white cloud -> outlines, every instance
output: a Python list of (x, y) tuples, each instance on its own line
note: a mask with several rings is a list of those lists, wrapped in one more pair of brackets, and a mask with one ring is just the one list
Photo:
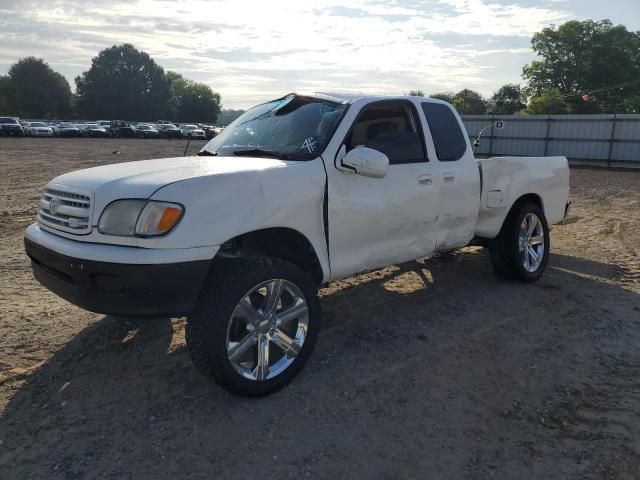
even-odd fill
[(508, 45), (515, 38), (526, 38), (550, 23), (565, 21), (571, 15), (559, 10), (534, 6), (500, 5), (484, 0), (394, 1), (351, 0), (346, 8), (337, 0), (318, 0), (310, 4), (296, 0), (247, 1), (157, 0), (84, 2), (58, 0), (28, 5), (26, 1), (0, 11), (0, 39), (9, 46), (0, 53), (0, 71), (21, 56), (39, 55), (70, 78), (89, 68), (91, 58), (102, 48), (115, 44), (129, 42), (148, 52), (165, 68), (179, 71), (189, 78), (208, 83), (221, 93), (226, 106), (241, 107), (294, 90), (350, 90), (400, 93), (416, 87), (429, 91), (467, 87), (476, 88), (487, 94), (506, 81), (518, 81), (521, 63), (508, 72), (492, 70), (492, 65), (483, 63), (483, 57), (499, 54), (521, 59), (528, 47)]

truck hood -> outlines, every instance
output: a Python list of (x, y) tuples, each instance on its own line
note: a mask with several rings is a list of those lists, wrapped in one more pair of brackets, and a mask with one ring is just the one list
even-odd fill
[(139, 161), (100, 166), (68, 173), (55, 178), (51, 184), (80, 188), (91, 191), (94, 196), (94, 212), (100, 212), (107, 204), (116, 199), (127, 198), (149, 198), (155, 191), (169, 184), (193, 178), (215, 175), (227, 175), (244, 172), (272, 170), (299, 163), (268, 158), (240, 157), (224, 157), (190, 156)]

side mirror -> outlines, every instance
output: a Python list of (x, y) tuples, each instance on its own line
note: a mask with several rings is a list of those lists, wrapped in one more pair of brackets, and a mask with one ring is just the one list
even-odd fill
[(361, 175), (373, 178), (382, 178), (386, 175), (389, 163), (388, 157), (380, 151), (362, 146), (354, 148), (345, 155), (339, 162), (342, 170), (351, 171)]
[(478, 148), (480, 145), (480, 140), (479, 138), (475, 140), (473, 144), (474, 148)]

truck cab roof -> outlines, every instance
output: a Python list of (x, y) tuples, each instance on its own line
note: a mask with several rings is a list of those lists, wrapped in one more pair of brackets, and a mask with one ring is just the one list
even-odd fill
[(428, 97), (417, 97), (406, 95), (384, 95), (348, 92), (314, 92), (310, 93), (302, 93), (300, 94), (332, 101), (344, 104), (352, 104), (359, 100), (373, 101), (386, 100), (409, 99), (420, 99), (420, 101), (424, 101), (438, 103), (447, 103), (441, 100)]

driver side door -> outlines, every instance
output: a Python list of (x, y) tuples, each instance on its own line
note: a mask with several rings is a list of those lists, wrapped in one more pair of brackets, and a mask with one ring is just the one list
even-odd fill
[[(436, 179), (436, 163), (429, 161), (422, 127), (416, 106), (408, 100), (385, 100), (367, 103), (359, 109), (353, 106), (332, 139), (335, 157), (324, 159), (327, 173), (328, 205), (328, 240), (332, 279), (345, 277), (353, 273), (411, 260), (433, 252), (436, 247), (439, 206), (439, 183)], [(383, 152), (389, 159), (389, 167), (384, 178), (372, 178), (339, 168), (346, 153), (360, 145)]]

